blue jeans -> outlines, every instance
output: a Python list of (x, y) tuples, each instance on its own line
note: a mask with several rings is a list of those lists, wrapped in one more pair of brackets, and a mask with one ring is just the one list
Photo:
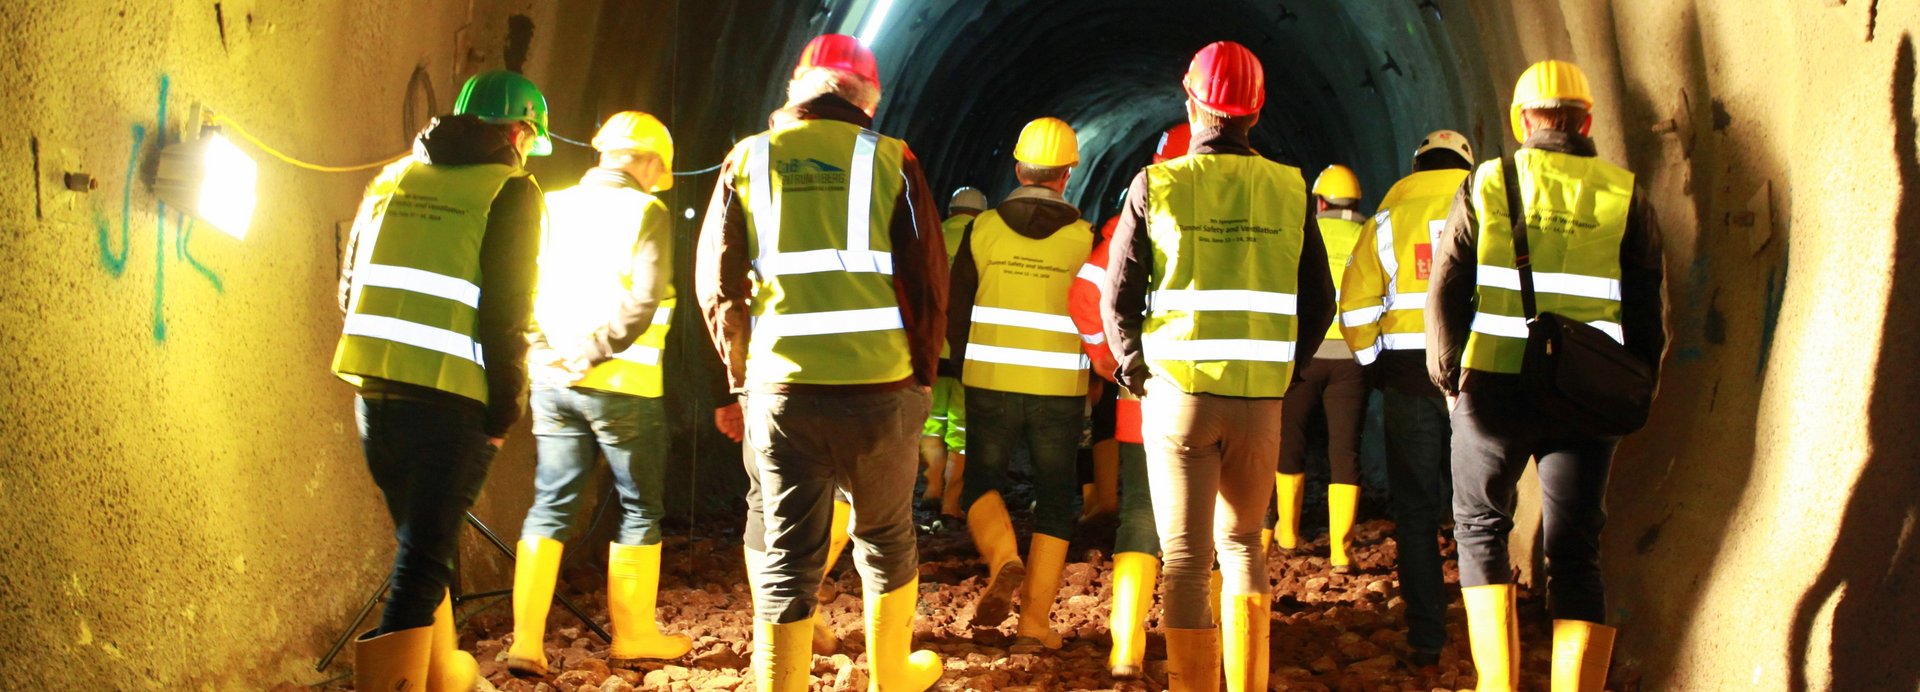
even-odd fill
[(968, 461), (964, 470), (963, 505), (969, 507), (986, 492), (998, 492), (1005, 496), (1008, 472), (1017, 446), (1025, 442), (1033, 469), (1037, 505), (1035, 532), (1066, 540), (1071, 539), (1079, 511), (1080, 492), (1076, 467), (1086, 416), (1084, 396), (1041, 396), (967, 387), (966, 392)]
[(617, 543), (628, 545), (651, 545), (661, 542), (660, 522), (664, 514), (663, 489), (669, 444), (663, 399), (571, 388), (535, 387), (531, 393), (532, 424), (538, 450), (534, 502), (523, 525), (522, 538), (543, 537), (565, 542), (584, 499), (583, 494), (600, 454), (604, 454), (613, 475), (623, 512)]
[(1447, 601), (1438, 539), (1441, 523), (1450, 515), (1452, 484), (1450, 457), (1450, 430), (1445, 399), (1409, 394), (1388, 387), (1383, 393), (1383, 415), (1385, 426), (1389, 481), (1394, 516), (1401, 593), (1406, 602), (1410, 646), (1419, 652), (1440, 652), (1447, 639), (1444, 618)]
[(485, 483), (496, 450), (486, 439), (481, 408), (457, 408), (419, 400), (370, 394), (357, 397), (356, 418), (370, 474), (382, 492), (395, 528), (397, 547), (389, 580), (389, 591), (379, 630), (383, 633), (431, 625), (435, 611), (451, 583), (466, 513), (472, 506)]

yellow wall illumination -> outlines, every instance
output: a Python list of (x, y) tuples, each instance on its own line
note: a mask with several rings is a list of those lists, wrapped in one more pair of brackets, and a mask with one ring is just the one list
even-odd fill
[(168, 146), (162, 151), (154, 185), (155, 193), (166, 203), (183, 209), (237, 239), (245, 239), (257, 200), (257, 164), (219, 131), (213, 131), (196, 141), (176, 143)]

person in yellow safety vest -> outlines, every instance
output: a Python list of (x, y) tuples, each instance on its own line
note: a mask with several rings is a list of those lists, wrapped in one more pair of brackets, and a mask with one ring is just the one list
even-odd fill
[[(1343, 574), (1351, 571), (1348, 541), (1359, 496), (1358, 452), (1361, 426), (1368, 399), (1362, 372), (1336, 326), (1330, 327), (1321, 344), (1288, 391), (1284, 404), (1279, 470), (1276, 474), (1277, 519), (1273, 531), (1275, 543), (1285, 552), (1299, 547), (1298, 527), (1304, 498), (1307, 427), (1315, 409), (1323, 412), (1326, 421), (1330, 482), (1327, 489), (1329, 561), (1332, 573)], [(1326, 245), (1329, 269), (1336, 282), (1346, 269), (1365, 217), (1358, 211), (1362, 191), (1356, 175), (1346, 166), (1332, 165), (1322, 171), (1312, 187), (1318, 225)]]
[(664, 125), (650, 114), (630, 110), (610, 116), (591, 142), (600, 158), (575, 187), (547, 194), (549, 223), (542, 249), (530, 353), (532, 425), (538, 443), (534, 501), (524, 522), (516, 560), (513, 601), (514, 639), (507, 653), (507, 666), (514, 674), (546, 675), (545, 626), (565, 544), (600, 453), (606, 456), (623, 511), (621, 526), (608, 554), (607, 604), (615, 638), (609, 648), (610, 664), (627, 665), (638, 659), (672, 659), (685, 655), (692, 646), (688, 636), (661, 634), (655, 621), (668, 434), (663, 396), (663, 358), (673, 306), (671, 213), (656, 195), (671, 187), (672, 141)]
[[(1051, 628), (1050, 615), (1075, 522), (1075, 463), (1084, 422), (1089, 364), (1067, 306), (1071, 285), (1093, 244), (1093, 230), (1061, 195), (1079, 158), (1075, 132), (1062, 120), (1042, 117), (1025, 125), (1014, 148), (1014, 172), (1021, 185), (994, 209), (981, 214), (968, 225), (955, 260), (947, 334), (955, 360), (961, 361), (967, 400), (969, 462), (965, 470), (963, 496), (970, 535), (989, 571), (989, 583), (976, 604), (972, 623), (975, 628), (998, 628), (1009, 613), (1014, 592), (1025, 585), (1016, 641), (1058, 649), (1062, 638)], [(1037, 522), (1023, 563), (1003, 496), (1015, 448), (1025, 444), (1034, 472)]]
[[(921, 503), (927, 508), (940, 510), (942, 517), (940, 524), (958, 526), (961, 513), (961, 488), (965, 465), (965, 438), (966, 422), (963, 386), (959, 380), (960, 365), (952, 360), (951, 349), (943, 341), (940, 376), (933, 391), (932, 412), (926, 423), (921, 444), (921, 458), (926, 467), (926, 487)], [(989, 208), (986, 195), (974, 187), (961, 187), (954, 192), (949, 203), (949, 217), (942, 223), (950, 269), (968, 224), (981, 212)]]
[(398, 544), (381, 624), (355, 639), (355, 688), (472, 690), (476, 679), (476, 661), (459, 650), (448, 591), (466, 515), (484, 485), (494, 455), (519, 417), (526, 384), (525, 358), (543, 210), (540, 186), (524, 171), (525, 157), (549, 152), (546, 101), (532, 81), (509, 71), (476, 74), (463, 85), (452, 114), (438, 117), (417, 135), (411, 155), (387, 166), (371, 181), (352, 227), (341, 278), (341, 306), (346, 314), (331, 370), (357, 388), (357, 420), (370, 474), (385, 497)]
[[(1450, 398), (1452, 433), (1453, 514), (1470, 643), (1480, 691), (1513, 690), (1519, 685), (1516, 617), (1507, 546), (1518, 479), (1528, 459), (1536, 460), (1542, 495), (1548, 608), (1553, 619), (1552, 690), (1598, 692), (1604, 688), (1615, 630), (1604, 625), (1606, 610), (1599, 554), (1609, 471), (1619, 437), (1586, 437), (1545, 422), (1523, 399), (1518, 382), (1527, 334), (1519, 299), (1519, 267), (1514, 254), (1502, 160), (1486, 161), (1458, 191), (1437, 245), (1426, 319), (1430, 381)], [(1571, 63), (1549, 60), (1532, 65), (1519, 80), (1511, 108), (1512, 129), (1522, 148), (1514, 155), (1539, 310), (1583, 320), (1613, 336), (1656, 373), (1666, 345), (1663, 242), (1647, 198), (1632, 172), (1600, 160), (1588, 133), (1594, 102), (1585, 75)]]
[(1449, 461), (1450, 436), (1444, 400), (1425, 375), (1424, 305), (1433, 268), (1434, 244), (1450, 210), (1453, 198), (1474, 162), (1467, 138), (1455, 131), (1439, 129), (1423, 139), (1412, 156), (1412, 173), (1392, 186), (1362, 230), (1339, 292), (1344, 337), (1374, 387), (1381, 389), (1387, 465), (1398, 550), (1397, 566), (1409, 630), (1410, 663), (1418, 667), (1435, 665), (1447, 638), (1445, 623), (1446, 595), (1437, 538), (1451, 511), (1452, 484)]
[[(1159, 571), (1160, 545), (1153, 518), (1152, 502), (1147, 480), (1146, 455), (1141, 436), (1140, 401), (1132, 393), (1121, 388), (1108, 411), (1112, 442), (1119, 460), (1118, 519), (1114, 540), (1112, 596), (1108, 623), (1113, 644), (1108, 656), (1109, 674), (1118, 679), (1135, 679), (1143, 673), (1146, 647), (1146, 620), (1153, 602)], [(1082, 335), (1095, 373), (1111, 382), (1117, 366), (1107, 341), (1101, 311), (1108, 274), (1109, 245), (1119, 217), (1114, 215), (1103, 227), (1099, 239), (1077, 276), (1070, 294), (1070, 312)], [(1151, 161), (1156, 164), (1187, 154), (1190, 140), (1190, 127), (1182, 121), (1160, 136)]]
[[(1315, 353), (1333, 317), (1333, 291), (1321, 234), (1308, 207), (1308, 190), (1300, 170), (1264, 159), (1251, 146), (1248, 134), (1266, 100), (1261, 62), (1247, 47), (1224, 41), (1207, 45), (1193, 58), (1184, 82), (1193, 141), (1188, 155), (1147, 167), (1134, 178), (1111, 244), (1109, 287), (1103, 313), (1121, 384), (1140, 396), (1152, 498), (1163, 558), (1169, 688), (1214, 690), (1223, 670), (1229, 690), (1266, 690), (1268, 683), (1269, 588), (1261, 538), (1278, 458), (1283, 396), (1293, 377), (1295, 355)], [(1209, 601), (1208, 579), (1217, 535), (1220, 539), (1224, 611), (1216, 626)]]
[(829, 545), (836, 487), (850, 500), (851, 541), (865, 591), (866, 652), (873, 689), (921, 691), (935, 684), (943, 668), (932, 651), (912, 651), (912, 627), (918, 596), (917, 545), (912, 519), (919, 433), (927, 416), (945, 324), (947, 265), (939, 221), (919, 163), (904, 142), (870, 130), (881, 87), (873, 54), (851, 36), (828, 34), (808, 42), (788, 84), (788, 103), (769, 130), (741, 140), (724, 160), (697, 246), (695, 287), (705, 324), (734, 391), (742, 395), (754, 502), (749, 503), (746, 544), (755, 605), (753, 669), (760, 690), (805, 690), (809, 686), (816, 595)]

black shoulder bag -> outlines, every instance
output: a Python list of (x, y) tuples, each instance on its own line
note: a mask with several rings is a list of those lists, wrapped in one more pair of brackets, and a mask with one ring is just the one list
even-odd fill
[(1558, 423), (1584, 436), (1607, 437), (1624, 435), (1642, 428), (1647, 420), (1655, 387), (1651, 368), (1606, 333), (1583, 322), (1553, 313), (1538, 313), (1534, 281), (1515, 157), (1503, 157), (1502, 163), (1516, 264), (1528, 334), (1520, 378), (1526, 400)]

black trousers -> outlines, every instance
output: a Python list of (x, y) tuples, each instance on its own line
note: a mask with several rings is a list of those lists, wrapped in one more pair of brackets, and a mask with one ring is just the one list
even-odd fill
[(1462, 587), (1509, 583), (1511, 576), (1507, 545), (1516, 501), (1516, 484), (1529, 460), (1537, 460), (1543, 500), (1543, 528), (1547, 570), (1548, 605), (1553, 618), (1605, 623), (1605, 594), (1600, 564), (1600, 535), (1605, 523), (1605, 498), (1611, 462), (1619, 438), (1576, 437), (1555, 430), (1511, 390), (1463, 393), (1451, 415), (1455, 534), (1459, 549), (1459, 568)]
[(479, 408), (450, 407), (435, 402), (363, 393), (357, 400), (357, 421), (370, 474), (381, 491), (395, 527), (397, 546), (389, 579), (390, 587), (379, 631), (383, 633), (432, 625), (434, 612), (451, 584), (465, 518), (485, 484), (496, 451), (483, 431), (483, 415)]

